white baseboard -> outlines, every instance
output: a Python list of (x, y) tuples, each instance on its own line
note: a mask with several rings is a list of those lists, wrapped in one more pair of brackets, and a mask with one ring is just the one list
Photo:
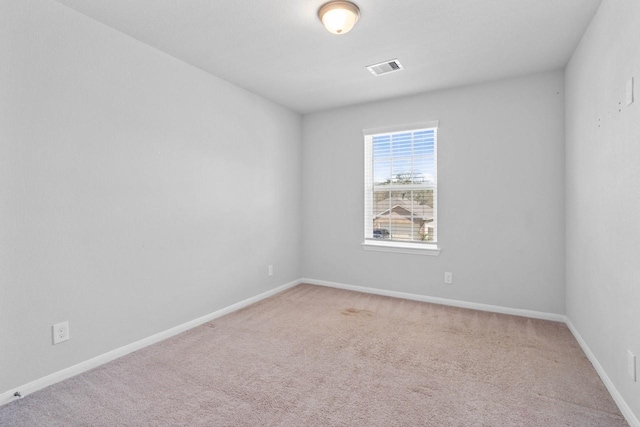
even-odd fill
[(575, 337), (582, 349), (600, 377), (625, 418), (631, 427), (640, 427), (640, 421), (628, 405), (606, 373), (604, 369), (588, 346), (568, 317), (566, 321), (567, 326)]
[(225, 315), (255, 303), (299, 284), (299, 279), (221, 309), (209, 314), (137, 341), (62, 370), (38, 379), (0, 394), (0, 406), (18, 399), (13, 393), (19, 392), (22, 397), (49, 386), (97, 367), (135, 351), (156, 343)]
[(518, 316), (561, 322), (565, 322), (565, 315), (550, 313), (528, 310), (512, 308), (457, 300), (441, 298), (409, 293), (372, 288), (327, 281), (307, 278), (302, 278), (299, 283), (304, 283), (355, 291), (366, 293), (405, 299), (451, 306)]

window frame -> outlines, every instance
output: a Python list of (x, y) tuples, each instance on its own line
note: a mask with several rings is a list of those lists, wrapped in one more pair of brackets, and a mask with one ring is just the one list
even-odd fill
[[(430, 121), (363, 130), (364, 142), (364, 240), (361, 245), (364, 250), (402, 253), (437, 256), (440, 252), (438, 240), (438, 206), (437, 202), (438, 190), (437, 155), (439, 120)], [(433, 197), (434, 201), (434, 229), (435, 241), (431, 243), (425, 243), (391, 240), (377, 240), (367, 236), (373, 236), (373, 203), (375, 187), (373, 173), (373, 138), (378, 135), (411, 132), (433, 129), (435, 134), (434, 153), (434, 182), (432, 187), (434, 191)]]

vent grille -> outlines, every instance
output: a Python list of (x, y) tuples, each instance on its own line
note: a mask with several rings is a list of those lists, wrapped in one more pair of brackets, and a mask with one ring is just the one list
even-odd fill
[(397, 59), (386, 61), (368, 66), (366, 67), (373, 75), (377, 76), (394, 72), (399, 71), (404, 69), (403, 67)]

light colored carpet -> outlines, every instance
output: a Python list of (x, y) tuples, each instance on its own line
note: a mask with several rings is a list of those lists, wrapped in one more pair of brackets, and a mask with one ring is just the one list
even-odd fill
[(626, 426), (625, 420), (565, 324), (455, 308), (301, 284), (283, 293), (31, 395), (0, 408), (0, 425), (5, 426), (374, 426)]

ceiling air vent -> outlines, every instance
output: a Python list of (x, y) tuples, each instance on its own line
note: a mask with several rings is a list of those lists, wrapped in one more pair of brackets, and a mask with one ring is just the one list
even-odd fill
[(374, 75), (377, 76), (393, 72), (398, 71), (405, 69), (403, 67), (397, 59), (386, 61), (365, 67)]

